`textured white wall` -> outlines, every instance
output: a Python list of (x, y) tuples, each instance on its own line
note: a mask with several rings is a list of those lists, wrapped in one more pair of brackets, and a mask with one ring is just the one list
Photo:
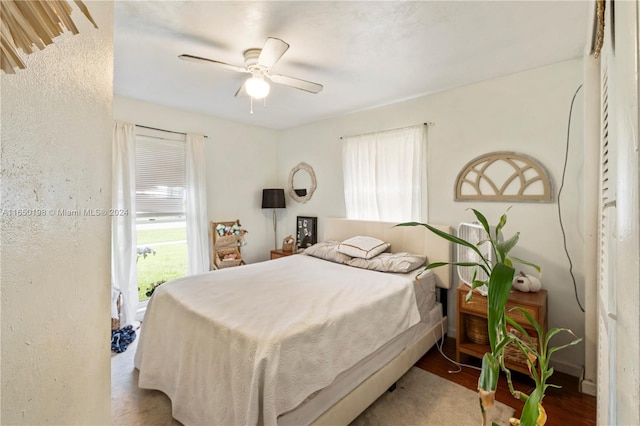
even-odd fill
[[(1, 244), (1, 424), (110, 424), (110, 337), (109, 310), (110, 288), (110, 217), (73, 217), (57, 215), (50, 209), (109, 209), (111, 194), (112, 70), (113, 6), (112, 2), (90, 2), (88, 6), (99, 27), (95, 30), (78, 10), (74, 10), (73, 17), (80, 31), (79, 35), (66, 34), (56, 39), (55, 44), (26, 58), (28, 68), (15, 75), (1, 74), (1, 207), (3, 214), (0, 218)], [(14, 216), (11, 209), (37, 209), (44, 216)]]
[(114, 118), (132, 123), (181, 132), (190, 132), (199, 133), (209, 136), (205, 139), (208, 217), (210, 221), (232, 221), (240, 218), (242, 226), (249, 231), (246, 237), (247, 245), (242, 249), (244, 258), (250, 263), (269, 259), (269, 250), (273, 248), (272, 210), (261, 210), (262, 189), (277, 186), (277, 157), (276, 138), (278, 133), (272, 130), (233, 122), (214, 117), (116, 96), (114, 100)]
[[(432, 121), (436, 124), (428, 129), (429, 221), (457, 227), (458, 223), (473, 220), (473, 214), (465, 209), (475, 208), (483, 212), (493, 224), (511, 206), (505, 236), (521, 231), (520, 243), (513, 254), (541, 265), (543, 269), (543, 285), (549, 292), (549, 325), (572, 328), (580, 337), (584, 332), (584, 316), (576, 304), (558, 220), (556, 196), (553, 203), (521, 203), (457, 202), (453, 201), (454, 185), (457, 174), (466, 163), (479, 155), (495, 151), (516, 151), (536, 158), (551, 175), (553, 191), (557, 194), (561, 178), (570, 101), (583, 78), (582, 60), (578, 59), (445, 91), (408, 101), (283, 131), (279, 145), (279, 181), (285, 184), (290, 168), (302, 160), (314, 166), (318, 181), (318, 189), (312, 200), (305, 205), (291, 202), (278, 228), (295, 232), (295, 215), (319, 216), (319, 236), (323, 237), (322, 218), (345, 216), (341, 159), (341, 136), (362, 133)], [(562, 209), (580, 297), (584, 302), (583, 285), (583, 192), (598, 189), (582, 187), (583, 92), (575, 99), (567, 175), (562, 197)], [(575, 374), (584, 361), (584, 347), (578, 346), (557, 353), (554, 357), (562, 370)], [(453, 303), (449, 307), (450, 333), (456, 328)]]

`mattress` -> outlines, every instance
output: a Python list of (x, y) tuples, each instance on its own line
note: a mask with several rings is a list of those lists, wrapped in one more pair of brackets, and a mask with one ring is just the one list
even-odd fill
[[(416, 300), (421, 318), (420, 322), (388, 342), (376, 351), (360, 361), (354, 366), (338, 375), (330, 385), (307, 398), (302, 404), (289, 412), (283, 414), (278, 419), (278, 426), (295, 426), (308, 425), (370, 376), (394, 358), (406, 348), (416, 341), (442, 319), (442, 305), (436, 301), (435, 277), (432, 271), (427, 271), (419, 276), (415, 281)], [(408, 274), (415, 277), (416, 272)]]
[(331, 384), (339, 374), (347, 370), (394, 338), (421, 322), (428, 313), (416, 305), (417, 299), (433, 300), (424, 284), (416, 284), (410, 277), (358, 269), (305, 256), (291, 256), (277, 260), (216, 271), (172, 281), (158, 288), (149, 303), (135, 361), (140, 372), (139, 387), (162, 390), (172, 401), (172, 416), (186, 424), (276, 424), (278, 415), (293, 410), (308, 396)]

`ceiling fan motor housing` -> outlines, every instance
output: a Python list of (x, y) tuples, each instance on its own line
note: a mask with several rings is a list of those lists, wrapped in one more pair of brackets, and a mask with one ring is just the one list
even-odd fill
[(258, 59), (262, 50), (263, 49), (259, 49), (253, 48), (255, 49), (249, 49), (244, 52), (245, 65), (250, 71), (254, 71), (255, 69), (259, 69), (263, 71), (265, 69), (258, 64)]

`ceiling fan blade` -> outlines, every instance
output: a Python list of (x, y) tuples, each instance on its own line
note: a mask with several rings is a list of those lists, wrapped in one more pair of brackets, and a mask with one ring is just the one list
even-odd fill
[(264, 45), (258, 58), (257, 64), (269, 70), (282, 56), (289, 48), (289, 44), (278, 38), (268, 37)]
[(312, 93), (317, 94), (323, 90), (323, 85), (304, 80), (282, 75), (276, 75), (266, 74), (274, 83), (276, 83), (292, 87)]
[(205, 58), (187, 54), (178, 55), (180, 59), (187, 61), (199, 63), (211, 63), (222, 66), (228, 69), (238, 72), (249, 73), (249, 71), (244, 67), (234, 65), (223, 62), (218, 61), (211, 59)]
[(249, 95), (247, 91), (246, 90), (246, 80), (245, 80), (237, 91), (235, 95), (235, 97), (248, 97)]

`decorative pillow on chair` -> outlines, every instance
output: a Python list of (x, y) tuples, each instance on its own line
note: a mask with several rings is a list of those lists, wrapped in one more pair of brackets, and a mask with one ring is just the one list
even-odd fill
[(367, 236), (357, 236), (348, 239), (339, 244), (337, 248), (338, 251), (349, 256), (358, 258), (369, 259), (376, 256), (389, 248), (390, 244), (376, 238)]

